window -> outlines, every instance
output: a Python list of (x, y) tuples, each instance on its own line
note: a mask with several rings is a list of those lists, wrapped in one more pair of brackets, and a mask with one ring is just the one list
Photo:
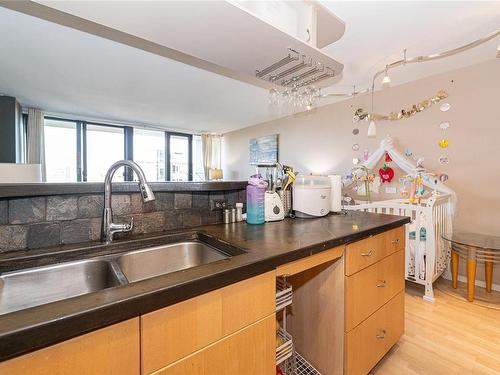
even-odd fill
[(166, 181), (165, 147), (165, 132), (159, 131), (139, 129), (134, 129), (133, 136), (133, 160), (138, 163), (143, 170), (148, 181)]
[(191, 136), (167, 133), (167, 140), (169, 152), (168, 164), (170, 165), (168, 179), (170, 181), (187, 181), (191, 180), (192, 171), (191, 160)]
[[(107, 171), (114, 162), (124, 159), (133, 160), (140, 165), (149, 181), (204, 181), (202, 154), (201, 137), (187, 134), (145, 129), (135, 129), (130, 127), (45, 117), (45, 145), (47, 182), (73, 182), (78, 181), (103, 182)], [(131, 172), (121, 168), (114, 176), (114, 181), (130, 181), (137, 178)]]
[(73, 182), (77, 181), (77, 123), (70, 121), (64, 121), (52, 119), (45, 119), (44, 133), (46, 170), (46, 179), (50, 182)]
[[(120, 127), (89, 124), (86, 127), (86, 181), (93, 182), (97, 182), (104, 181), (105, 175), (110, 166), (115, 162), (119, 160), (125, 159), (125, 153), (124, 128)], [(124, 181), (124, 169), (120, 169), (115, 174), (113, 181)]]
[(201, 136), (197, 135), (193, 135), (193, 148), (192, 152), (193, 156), (193, 181), (204, 181), (205, 179), (203, 164), (202, 141)]

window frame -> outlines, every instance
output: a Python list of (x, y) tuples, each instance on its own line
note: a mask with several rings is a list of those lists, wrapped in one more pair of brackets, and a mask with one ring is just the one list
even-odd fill
[[(48, 120), (72, 122), (76, 124), (76, 135), (75, 144), (77, 156), (76, 165), (77, 182), (87, 182), (88, 167), (87, 164), (87, 125), (119, 128), (123, 129), (124, 152), (123, 159), (134, 161), (134, 127), (125, 125), (110, 124), (92, 121), (88, 121), (76, 120), (63, 117), (49, 116), (44, 116), (44, 120)], [(165, 141), (165, 182), (170, 182), (171, 175), (170, 154), (170, 142), (171, 136), (185, 137), (188, 141), (188, 181), (193, 181), (193, 134), (179, 132), (167, 131), (156, 129), (150, 129), (159, 131), (164, 133)], [(124, 181), (133, 181), (133, 171), (126, 167), (124, 174)]]
[(170, 148), (171, 136), (184, 137), (188, 139), (188, 181), (193, 181), (193, 158), (192, 141), (193, 135), (184, 133), (165, 131), (165, 149), (166, 155), (165, 159), (166, 175), (166, 181), (171, 181), (171, 165)]

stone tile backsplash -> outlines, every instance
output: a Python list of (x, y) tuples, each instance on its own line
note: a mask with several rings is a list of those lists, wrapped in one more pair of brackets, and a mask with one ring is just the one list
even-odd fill
[[(68, 195), (41, 197), (0, 199), (0, 252), (40, 248), (58, 245), (100, 240), (103, 206), (103, 194), (99, 195)], [(123, 194), (113, 194), (112, 205), (115, 222), (130, 222), (134, 218), (133, 234), (151, 233), (166, 230), (195, 227), (201, 225), (222, 223), (222, 212), (210, 210), (211, 201), (215, 199), (225, 199), (231, 207), (237, 202), (246, 202), (246, 190), (232, 190), (230, 191), (204, 192), (156, 192), (154, 201), (143, 203), (139, 193)], [(122, 239), (130, 234), (121, 234)]]

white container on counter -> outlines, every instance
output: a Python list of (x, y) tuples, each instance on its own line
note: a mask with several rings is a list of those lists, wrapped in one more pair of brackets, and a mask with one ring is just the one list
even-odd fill
[(330, 212), (331, 186), (329, 177), (310, 175), (308, 176), (298, 176), (293, 186), (293, 208), (297, 217), (319, 217), (327, 215)]
[(329, 175), (328, 178), (330, 179), (331, 191), (331, 197), (330, 202), (331, 200), (330, 211), (333, 212), (341, 212), (342, 208), (341, 204), (342, 196), (342, 175)]

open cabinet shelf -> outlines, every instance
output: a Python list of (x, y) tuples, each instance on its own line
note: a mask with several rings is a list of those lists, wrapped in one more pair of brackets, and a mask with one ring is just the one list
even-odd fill
[(321, 375), (319, 371), (312, 366), (307, 360), (298, 353), (294, 352), (292, 356), (287, 359), (280, 367), (281, 370), (284, 375)]
[(314, 368), (305, 358), (294, 350), (292, 335), (287, 330), (287, 307), (292, 306), (293, 294), (292, 285), (286, 281), (286, 277), (278, 277), (276, 281), (276, 304), (277, 318), (281, 311), (281, 324), (277, 330), (276, 365), (280, 367), (281, 372), (286, 375), (321, 375), (319, 371)]
[(277, 332), (277, 338), (282, 342), (276, 349), (276, 364), (279, 365), (292, 356), (294, 352), (293, 349), (293, 344), (291, 335), (283, 329), (279, 328)]
[(283, 277), (278, 277), (276, 281), (276, 311), (280, 311), (288, 306), (292, 304), (293, 298), (293, 294), (292, 287)]

